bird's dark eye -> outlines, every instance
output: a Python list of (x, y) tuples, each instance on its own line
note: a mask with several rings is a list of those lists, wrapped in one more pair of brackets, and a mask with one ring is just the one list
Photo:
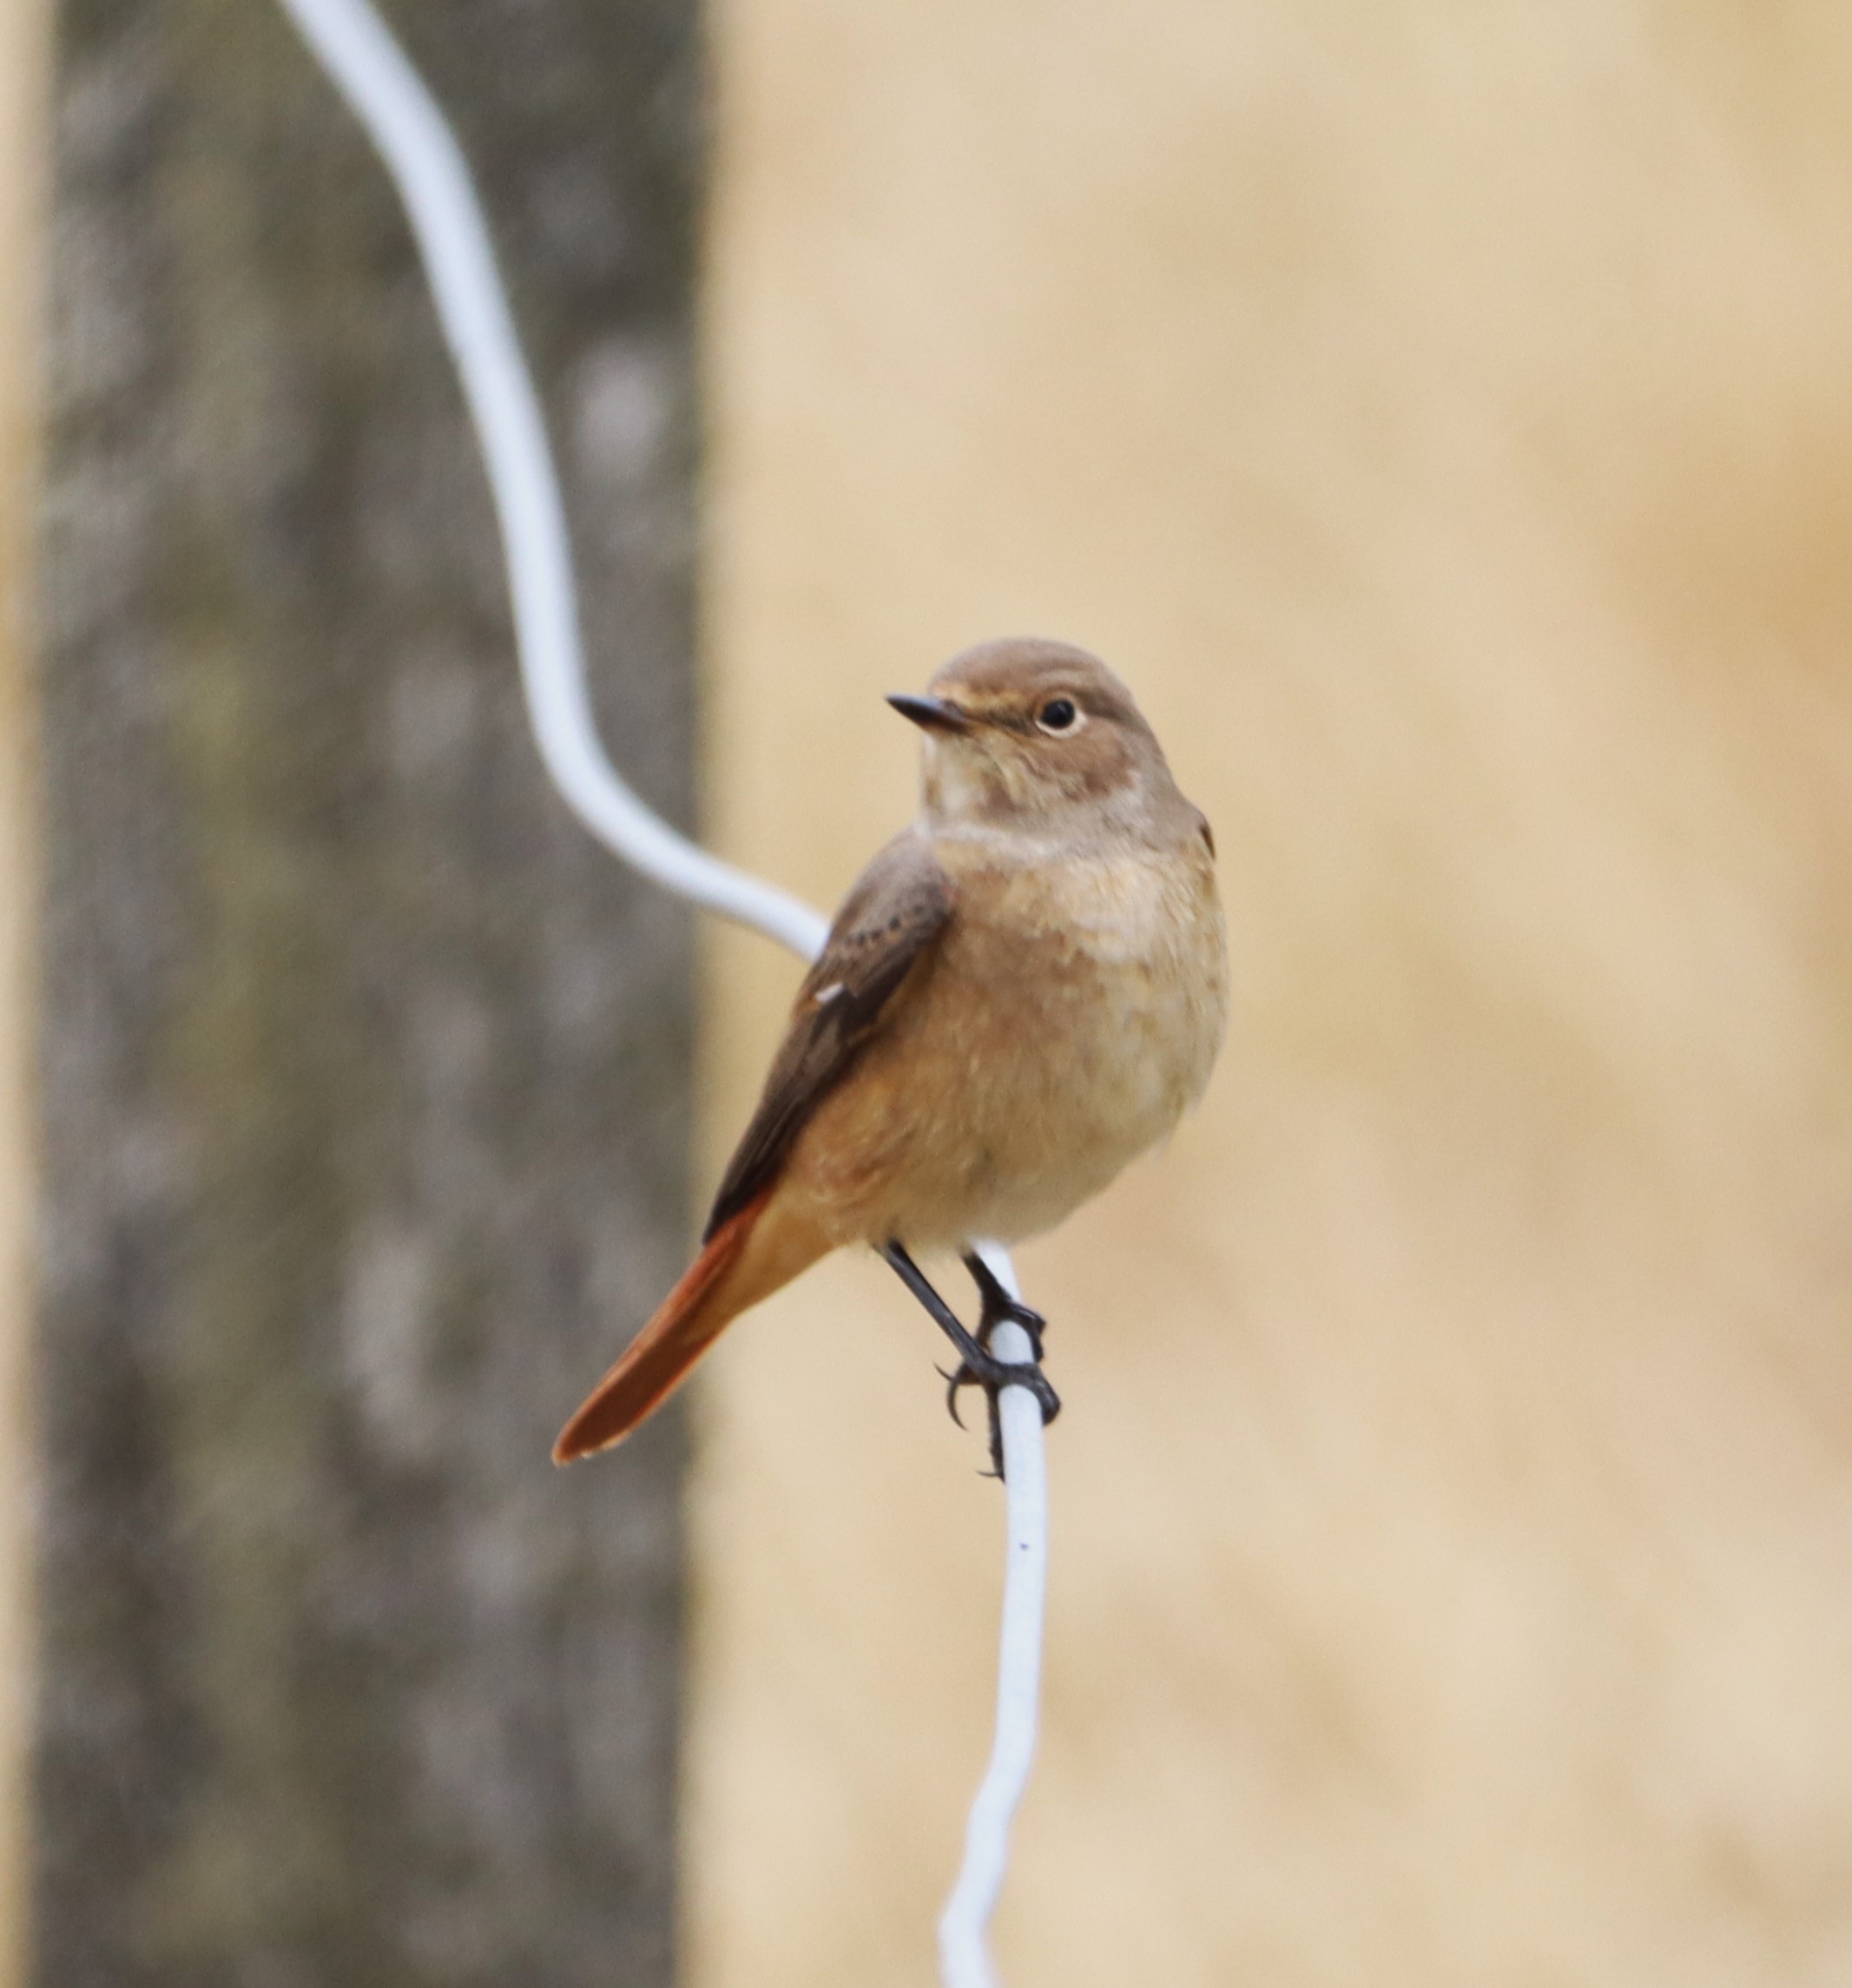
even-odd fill
[(1077, 708), (1070, 698), (1059, 697), (1050, 701), (1043, 706), (1038, 714), (1037, 721), (1040, 728), (1050, 733), (1065, 732), (1072, 727), (1078, 716)]

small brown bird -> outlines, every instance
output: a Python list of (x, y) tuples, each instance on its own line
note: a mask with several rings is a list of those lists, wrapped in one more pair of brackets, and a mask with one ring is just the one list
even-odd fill
[[(1010, 1298), (974, 1252), (980, 1239), (1012, 1243), (1052, 1228), (1170, 1129), (1203, 1091), (1224, 1033), (1228, 997), (1225, 939), (1208, 821), (1178, 791), (1157, 741), (1120, 681), (1086, 651), (1046, 640), (1005, 640), (969, 649), (939, 670), (925, 694), (888, 700), (925, 732), (921, 813), (878, 853), (853, 887), (798, 994), (761, 1102), (722, 1179), (697, 1259), (561, 1433), (553, 1454), (563, 1464), (616, 1444), (665, 1399), (730, 1320), (837, 1247), (868, 1243), (887, 1259), (959, 1351), (949, 1394), (974, 1383), (988, 1394), (996, 1457), (996, 1393), (1005, 1383), (1031, 1386), (1049, 1419), (1059, 1404), (1038, 1367), (1005, 1365), (987, 1350), (996, 1323), (1011, 1317), (1027, 1326), (1039, 1362), (1041, 1319)], [(959, 1251), (978, 1284), (983, 1314), (973, 1335), (917, 1268), (913, 1251)]]

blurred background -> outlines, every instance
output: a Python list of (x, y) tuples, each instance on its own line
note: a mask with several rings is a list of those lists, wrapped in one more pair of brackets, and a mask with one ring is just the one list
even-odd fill
[[(1060, 1391), (1045, 1737), (998, 1932), (1015, 1982), (1822, 1988), (1852, 1979), (1852, 560), (1851, 18), (1834, 5), (1105, 4), (634, 0), (393, 10), (480, 168), (565, 463), (612, 745), (647, 793), (747, 864), (826, 904), (910, 809), (915, 742), (880, 701), (980, 636), (1041, 631), (1092, 646), (1130, 681), (1217, 834), (1236, 952), (1231, 1043), (1201, 1114), (1022, 1266)], [(831, 1262), (728, 1335), (681, 1424), (555, 1481), (544, 1438), (669, 1280), (758, 1083), (798, 969), (759, 940), (690, 929), (586, 846), (530, 764), (484, 497), (390, 195), (286, 30), (258, 0), (65, 0), (55, 65), (16, 0), (0, 63), (9, 606), (6, 820), (7, 1101), (36, 1066), (38, 1134), (7, 1103), (1, 1401), (10, 1539), (0, 1632), (15, 1737), (0, 1886), (20, 1977), (48, 1981), (924, 1984), (991, 1714), (1001, 1502), (942, 1412), (928, 1327), (878, 1265)], [(23, 750), (21, 503), (41, 453), (38, 749)], [(46, 323), (38, 425), (23, 418), (31, 323)], [(26, 1348), (40, 1377), (29, 1425), (6, 1400)], [(37, 1204), (36, 1310), (17, 1295)]]

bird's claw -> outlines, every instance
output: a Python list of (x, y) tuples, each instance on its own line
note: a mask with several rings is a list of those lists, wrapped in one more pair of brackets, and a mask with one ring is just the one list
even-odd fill
[(999, 1387), (1019, 1386), (1026, 1388), (1034, 1397), (1041, 1411), (1043, 1425), (1046, 1426), (1058, 1416), (1062, 1405), (1058, 1395), (1038, 1365), (1034, 1363), (999, 1362), (1004, 1373)]
[(1062, 1410), (1060, 1398), (1038, 1364), (1010, 1361), (986, 1355), (977, 1364), (967, 1359), (953, 1372), (934, 1369), (947, 1384), (947, 1408), (954, 1421), (964, 1426), (959, 1412), (957, 1397), (962, 1389), (974, 1386), (981, 1388), (992, 1398), (1011, 1386), (1026, 1388), (1038, 1400), (1045, 1426), (1054, 1420)]
[(992, 1309), (986, 1309), (979, 1333), (980, 1342), (988, 1347), (996, 1326), (1005, 1322), (1013, 1323), (1021, 1328), (1030, 1341), (1032, 1359), (1038, 1366), (1044, 1356), (1043, 1336), (1046, 1328), (1046, 1320), (1043, 1314), (1015, 1300), (1008, 1300)]
[(949, 1414), (961, 1429), (965, 1427), (957, 1402), (961, 1390), (971, 1386), (981, 1388), (986, 1397), (992, 1470), (985, 1474), (1002, 1479), (1004, 1473), (999, 1399), (1004, 1389), (1018, 1386), (1032, 1394), (1039, 1406), (1045, 1427), (1060, 1413), (1061, 1399), (1038, 1364), (1004, 1360), (984, 1351), (975, 1361), (967, 1356), (954, 1373), (936, 1369), (947, 1384), (946, 1403)]

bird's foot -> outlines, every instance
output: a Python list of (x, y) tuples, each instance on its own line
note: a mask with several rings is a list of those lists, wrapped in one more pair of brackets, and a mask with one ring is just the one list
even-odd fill
[(1040, 1409), (1045, 1427), (1060, 1413), (1061, 1400), (1038, 1363), (1003, 1360), (988, 1352), (988, 1334), (980, 1326), (980, 1343), (973, 1354), (967, 1353), (953, 1373), (939, 1370), (947, 1384), (946, 1405), (954, 1421), (963, 1428), (958, 1398), (962, 1389), (972, 1386), (983, 1389), (986, 1402), (992, 1476), (1005, 1476), (999, 1400), (1004, 1388), (1020, 1386), (1033, 1395)]
[[(891, 1239), (880, 1252), (951, 1341), (961, 1358), (955, 1372), (939, 1371), (947, 1384), (947, 1405), (954, 1421), (963, 1427), (958, 1407), (958, 1394), (966, 1386), (977, 1386), (985, 1391), (988, 1407), (992, 1475), (1003, 1477), (999, 1396), (1005, 1387), (1019, 1386), (1033, 1394), (1040, 1407), (1045, 1425), (1060, 1412), (1060, 1399), (1038, 1366), (1044, 1323), (1041, 1316), (1012, 1298), (974, 1252), (965, 1259), (982, 1299), (982, 1315), (976, 1334), (966, 1329), (897, 1239)], [(1031, 1341), (1035, 1358), (1030, 1361), (1005, 1360), (989, 1350), (995, 1327), (1007, 1320), (1022, 1326)]]
[(1030, 1340), (1033, 1359), (1038, 1366), (1044, 1356), (1043, 1336), (1047, 1326), (1045, 1316), (1012, 1296), (980, 1257), (972, 1252), (963, 1260), (979, 1290), (982, 1313), (975, 1335), (980, 1345), (988, 1350), (996, 1326), (1008, 1321), (1020, 1326)]

